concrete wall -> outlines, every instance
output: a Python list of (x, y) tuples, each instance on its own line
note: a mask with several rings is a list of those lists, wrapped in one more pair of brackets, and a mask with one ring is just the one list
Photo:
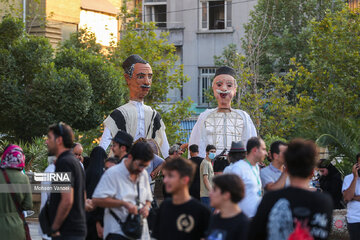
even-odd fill
[(46, 16), (52, 20), (55, 21), (63, 22), (72, 23), (78, 24), (80, 21), (80, 12), (81, 0), (46, 0)]

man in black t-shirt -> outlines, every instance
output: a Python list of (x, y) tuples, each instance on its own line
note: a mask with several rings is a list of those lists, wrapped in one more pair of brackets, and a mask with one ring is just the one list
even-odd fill
[(71, 173), (70, 178), (70, 182), (71, 186), (70, 191), (66, 191), (59, 193), (51, 193), (50, 198), (49, 215), (51, 226), (51, 233), (46, 234), (51, 235), (52, 239), (65, 239), (80, 240), (85, 239), (86, 233), (85, 206), (85, 181), (84, 172), (81, 167), (79, 162), (70, 150), (73, 144), (74, 136), (71, 127), (63, 123), (50, 125), (46, 142), (49, 154), (57, 157), (55, 168), (55, 172), (67, 172)]
[(285, 164), (290, 180), (290, 187), (276, 191), (268, 192), (263, 198), (252, 221), (249, 233), (249, 239), (259, 240), (264, 239), (274, 239), (278, 240), (293, 239), (328, 239), (331, 230), (333, 205), (331, 196), (325, 193), (316, 192), (309, 190), (309, 182), (313, 173), (314, 169), (317, 164), (317, 146), (311, 141), (298, 139), (290, 142), (285, 153)]
[(160, 207), (158, 214), (157, 214), (152, 237), (158, 240), (198, 240), (201, 238), (205, 237), (205, 232), (208, 226), (210, 215), (210, 211), (197, 200), (196, 199), (192, 199), (189, 193), (189, 184), (190, 184), (195, 172), (195, 164), (189, 160), (179, 157), (170, 160), (166, 162), (163, 169), (165, 186), (168, 193), (172, 194), (172, 198), (164, 200)]
[(220, 213), (212, 216), (207, 234), (207, 240), (239, 240), (246, 239), (249, 225), (249, 220), (239, 207), (238, 203), (244, 198), (245, 190), (244, 184), (240, 178), (234, 174), (224, 174), (215, 177), (213, 180), (213, 188), (210, 193), (210, 205), (220, 211)]
[(199, 200), (200, 200), (200, 166), (203, 159), (197, 155), (199, 154), (198, 145), (194, 144), (189, 147), (190, 156), (191, 156), (190, 160), (194, 163), (196, 164), (196, 169), (194, 179), (191, 185), (189, 190), (191, 196)]

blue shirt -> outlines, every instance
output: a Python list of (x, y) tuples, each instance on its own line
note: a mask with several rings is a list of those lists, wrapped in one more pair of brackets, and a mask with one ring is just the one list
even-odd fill
[(149, 165), (146, 169), (147, 173), (148, 171), (149, 179), (150, 184), (152, 181), (152, 179), (150, 175), (152, 171), (153, 171), (160, 165), (165, 161), (164, 159), (155, 154), (154, 153), (154, 158), (152, 159), (150, 164)]
[[(263, 169), (261, 169), (260, 174), (261, 179), (263, 188), (265, 189), (266, 185), (270, 183), (275, 183), (280, 177), (282, 173), (282, 171), (281, 171), (272, 165), (272, 163)], [(287, 180), (285, 185), (288, 185), (288, 178)]]

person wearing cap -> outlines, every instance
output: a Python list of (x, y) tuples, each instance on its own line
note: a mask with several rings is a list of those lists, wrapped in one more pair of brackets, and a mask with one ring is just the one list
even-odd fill
[(127, 155), (132, 145), (133, 141), (133, 137), (129, 134), (123, 131), (118, 131), (114, 138), (112, 138), (112, 140), (111, 149), (114, 154), (114, 156), (118, 158), (120, 160), (119, 162)]
[(99, 145), (106, 150), (110, 144), (110, 139), (114, 137), (120, 130), (127, 132), (132, 136), (134, 141), (140, 138), (150, 139), (154, 139), (158, 145), (164, 158), (168, 157), (169, 146), (165, 131), (165, 126), (159, 113), (150, 107), (144, 104), (144, 98), (149, 92), (152, 82), (152, 78), (153, 74), (152, 69), (148, 62), (137, 55), (131, 55), (123, 62), (122, 66), (124, 70), (124, 74), (130, 93), (130, 101), (126, 104), (119, 107), (112, 112), (104, 121), (104, 131)]
[[(21, 189), (24, 191), (17, 191), (13, 194), (17, 200), (21, 210), (27, 210), (32, 209), (32, 196), (28, 177), (24, 174), (22, 172), (25, 166), (25, 156), (20, 146), (9, 144), (4, 150), (1, 158), (0, 184), (7, 185), (6, 176), (14, 188), (21, 185), (26, 186), (27, 189)], [(0, 194), (0, 227), (1, 239), (25, 239), (25, 234), (24, 223), (19, 214), (11, 194), (9, 191)]]
[(199, 157), (205, 157), (206, 153), (206, 146), (210, 144), (215, 146), (217, 150), (216, 156), (217, 155), (226, 148), (230, 149), (232, 141), (242, 141), (245, 145), (248, 139), (257, 135), (256, 129), (249, 115), (244, 111), (231, 108), (231, 102), (236, 93), (237, 85), (235, 78), (236, 74), (233, 68), (224, 66), (217, 69), (215, 75), (212, 85), (214, 95), (218, 103), (218, 107), (213, 109), (208, 109), (200, 115), (191, 133), (189, 141), (189, 145), (196, 144), (199, 146)]
[(223, 172), (224, 174), (233, 172), (232, 171), (232, 169), (235, 163), (238, 161), (246, 158), (246, 149), (242, 141), (235, 142), (233, 141), (231, 145), (231, 147), (228, 153), (227, 157), (230, 164), (230, 165), (225, 168)]
[(265, 191), (268, 191), (281, 189), (290, 184), (287, 173), (284, 169), (284, 162), (285, 164), (284, 154), (287, 148), (287, 144), (281, 141), (276, 141), (271, 144), (270, 149), (270, 153), (272, 161), (267, 167), (261, 169), (260, 174), (261, 180)]

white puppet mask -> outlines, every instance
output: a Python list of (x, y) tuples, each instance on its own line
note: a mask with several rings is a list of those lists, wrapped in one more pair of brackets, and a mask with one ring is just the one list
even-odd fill
[(213, 88), (214, 95), (217, 100), (218, 104), (218, 108), (225, 109), (230, 109), (231, 105), (231, 102), (236, 93), (237, 86), (236, 85), (235, 79), (231, 75), (225, 74), (220, 74), (214, 78), (212, 86)]

